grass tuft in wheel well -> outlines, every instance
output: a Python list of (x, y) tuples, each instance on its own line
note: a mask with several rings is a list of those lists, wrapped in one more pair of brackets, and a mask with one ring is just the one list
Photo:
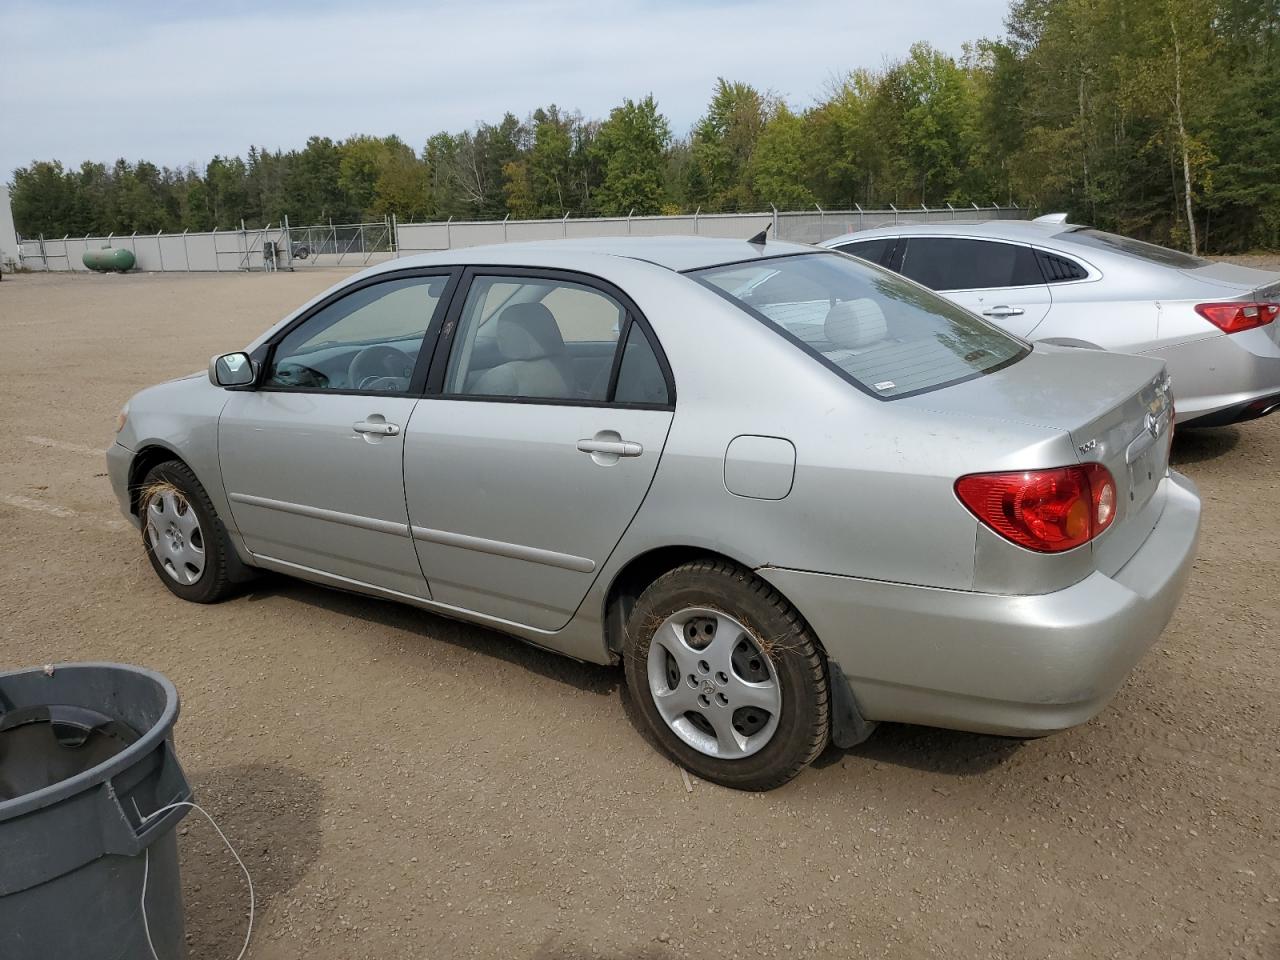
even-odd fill
[(655, 549), (632, 559), (613, 579), (605, 604), (604, 630), (607, 648), (614, 654), (621, 654), (624, 626), (636, 601), (646, 588), (664, 574), (687, 563), (702, 559), (719, 560), (737, 565), (736, 561), (710, 550), (688, 546), (673, 546)]
[(143, 502), (157, 491), (144, 486), (145, 479), (150, 470), (159, 464), (171, 461), (183, 463), (180, 457), (172, 451), (164, 447), (154, 446), (145, 448), (136, 454), (130, 466), (129, 476), (130, 510), (135, 516), (139, 515)]

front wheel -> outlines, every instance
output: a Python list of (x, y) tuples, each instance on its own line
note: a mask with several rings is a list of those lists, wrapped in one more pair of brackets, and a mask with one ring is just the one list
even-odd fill
[(628, 690), (632, 702), (665, 750), (679, 763), (702, 778), (739, 790), (769, 790), (791, 780), (822, 751), (829, 739), (829, 694), (825, 667), (814, 636), (794, 608), (765, 582), (729, 562), (708, 559), (686, 564), (662, 576), (643, 592), (627, 621), (624, 653)]
[(185, 600), (201, 603), (221, 601), (235, 589), (231, 568), (237, 561), (228, 536), (204, 488), (191, 470), (183, 462), (174, 460), (159, 464), (148, 472), (141, 487), (140, 508), (144, 549), (159, 578), (172, 593)]

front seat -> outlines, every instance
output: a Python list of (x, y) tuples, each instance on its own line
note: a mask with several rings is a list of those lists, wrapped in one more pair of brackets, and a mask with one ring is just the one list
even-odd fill
[(495, 320), (495, 343), (502, 362), (481, 374), (467, 393), (486, 395), (555, 398), (572, 398), (576, 396), (573, 367), (557, 323), (548, 308), (540, 303), (519, 303), (505, 307)]

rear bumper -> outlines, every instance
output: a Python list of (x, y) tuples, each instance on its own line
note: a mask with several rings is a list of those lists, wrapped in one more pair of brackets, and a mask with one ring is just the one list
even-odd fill
[(1180, 418), (1180, 426), (1185, 428), (1216, 427), (1245, 422), (1267, 416), (1280, 410), (1280, 391), (1272, 394), (1247, 401), (1213, 412), (1185, 419)]
[(1163, 348), (1148, 355), (1164, 358), (1172, 381), (1179, 425), (1221, 426), (1263, 416), (1275, 409), (1280, 400), (1280, 346), (1273, 339), (1269, 326), (1236, 334), (1219, 336)]
[(1192, 567), (1199, 532), (1200, 500), (1192, 482), (1175, 473), (1166, 479), (1166, 507), (1151, 534), (1127, 564), (1111, 577), (1096, 572), (1065, 590), (1037, 596), (1009, 596), (939, 589), (775, 568), (756, 571), (797, 605), (848, 677), (861, 712), (868, 720), (907, 722), (997, 734), (1035, 736), (1067, 728), (1088, 720), (1105, 705), (1171, 618)]

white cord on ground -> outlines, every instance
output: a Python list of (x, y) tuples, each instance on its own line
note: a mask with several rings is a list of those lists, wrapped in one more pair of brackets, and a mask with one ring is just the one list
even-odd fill
[[(249, 893), (249, 917), (244, 942), (236, 960), (242, 960), (247, 955), (253, 930), (255, 907), (255, 897), (252, 880), (248, 870), (238, 853), (211, 815), (195, 802), (181, 801), (160, 808), (143, 819), (143, 824), (174, 809), (186, 807), (196, 810), (207, 819), (224, 843), (245, 876)], [(144, 850), (144, 869), (141, 899), (141, 910), (145, 934), (153, 960), (161, 960), (156, 951), (152, 940), (146, 910), (146, 896), (149, 871), (149, 847)]]

